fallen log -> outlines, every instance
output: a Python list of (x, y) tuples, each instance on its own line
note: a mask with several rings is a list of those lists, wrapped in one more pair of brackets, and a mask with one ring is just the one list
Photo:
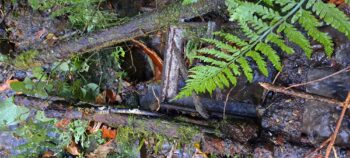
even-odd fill
[[(61, 99), (48, 100), (21, 95), (15, 95), (14, 100), (15, 104), (32, 108), (36, 108), (38, 110), (44, 110), (46, 117), (62, 119), (62, 118), (75, 119), (80, 119), (101, 122), (111, 127), (117, 128), (126, 126), (131, 127), (136, 131), (146, 131), (155, 134), (165, 136), (170, 139), (175, 139), (180, 141), (203, 142), (202, 147), (204, 152), (210, 153), (235, 155), (236, 154), (247, 154), (252, 152), (251, 146), (245, 145), (248, 141), (257, 137), (258, 129), (257, 125), (252, 122), (242, 122), (238, 121), (234, 122), (227, 122), (219, 125), (217, 121), (205, 121), (182, 118), (181, 119), (162, 117), (148, 117), (136, 116), (130, 117), (130, 115), (107, 113), (92, 113), (69, 106), (71, 104)], [(218, 132), (212, 125), (216, 125), (223, 132)], [(221, 138), (231, 138), (230, 140)]]
[(218, 11), (225, 8), (224, 0), (202, 0), (198, 2), (191, 5), (182, 5), (180, 2), (172, 4), (159, 11), (156, 11), (152, 13), (139, 16), (136, 17), (129, 22), (124, 24), (107, 29), (92, 33), (78, 39), (72, 39), (58, 44), (52, 48), (48, 48), (47, 50), (41, 50), (41, 54), (36, 57), (38, 62), (45, 63), (51, 63), (59, 60), (68, 59), (73, 56), (83, 54), (83, 53), (98, 50), (102, 48), (114, 45), (118, 43), (124, 42), (137, 37), (144, 36), (150, 33), (170, 26), (171, 25), (179, 23), (182, 21), (211, 12)]

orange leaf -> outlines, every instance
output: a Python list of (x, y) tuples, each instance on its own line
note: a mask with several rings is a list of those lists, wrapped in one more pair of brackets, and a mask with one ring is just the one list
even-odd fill
[(122, 101), (120, 95), (116, 94), (113, 90), (107, 89), (106, 91), (105, 89), (106, 95), (106, 96), (108, 100), (109, 103), (121, 102)]
[(0, 91), (3, 91), (11, 89), (10, 88), (10, 84), (14, 82), (20, 82), (16, 79), (14, 80), (8, 80), (4, 83), (0, 85)]
[(66, 118), (64, 119), (63, 119), (55, 124), (56, 127), (61, 129), (65, 129), (67, 127), (71, 120)]
[(54, 157), (54, 152), (50, 150), (47, 150), (47, 152), (46, 150), (42, 156), (42, 158), (49, 158)]
[(327, 2), (332, 3), (336, 5), (339, 5), (345, 2), (345, 0), (330, 0)]
[(115, 139), (117, 133), (116, 130), (111, 129), (110, 127), (108, 128), (105, 126), (103, 126), (101, 130), (102, 130), (102, 138), (106, 138), (106, 139), (110, 138), (111, 139)]

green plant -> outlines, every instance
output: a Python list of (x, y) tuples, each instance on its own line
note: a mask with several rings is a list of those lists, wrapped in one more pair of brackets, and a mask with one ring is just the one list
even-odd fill
[[(218, 32), (214, 34), (221, 37), (224, 40), (208, 39), (204, 39), (205, 42), (213, 44), (216, 48), (205, 48), (198, 50), (200, 54), (195, 57), (208, 65), (191, 67), (189, 78), (186, 85), (176, 98), (192, 95), (193, 92), (200, 93), (209, 92), (210, 94), (217, 88), (222, 88), (236, 85), (237, 81), (237, 77), (243, 73), (249, 81), (253, 81), (253, 71), (249, 61), (251, 59), (256, 62), (257, 67), (263, 75), (268, 76), (267, 64), (265, 58), (269, 60), (278, 71), (281, 71), (282, 65), (278, 54), (272, 45), (276, 46), (288, 54), (294, 53), (294, 49), (287, 45), (281, 35), (283, 35), (292, 42), (299, 46), (305, 53), (309, 59), (312, 55), (312, 49), (309, 40), (302, 32), (303, 29), (309, 37), (323, 45), (326, 54), (330, 57), (333, 52), (333, 41), (326, 33), (319, 31), (318, 27), (323, 26), (323, 22), (350, 37), (350, 21), (348, 17), (333, 4), (327, 4), (320, 0), (302, 0), (298, 1), (292, 0), (265, 0), (254, 3), (246, 1), (232, 0), (226, 0), (231, 21), (237, 22), (240, 26), (245, 38), (241, 38), (230, 33)], [(294, 24), (300, 25), (301, 29), (296, 28)]]
[(198, 0), (182, 0), (182, 4), (185, 5), (186, 5), (198, 2)]
[(76, 28), (85, 30), (88, 32), (98, 29), (104, 28), (123, 22), (124, 18), (119, 18), (111, 12), (99, 10), (99, 5), (105, 0), (73, 0), (75, 1), (69, 0), (29, 0), (29, 3), (33, 9), (43, 11), (54, 10), (51, 12), (51, 16), (56, 17), (64, 15), (68, 15), (68, 19), (72, 26)]

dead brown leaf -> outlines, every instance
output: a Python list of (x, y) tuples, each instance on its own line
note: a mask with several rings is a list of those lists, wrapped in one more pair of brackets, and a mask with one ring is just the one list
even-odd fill
[(47, 30), (44, 28), (42, 28), (42, 29), (36, 32), (35, 34), (35, 38), (36, 40), (40, 40), (41, 39), (43, 35), (47, 33)]
[(108, 142), (103, 145), (98, 146), (95, 150), (87, 155), (85, 156), (88, 158), (106, 158), (109, 153), (112, 152), (113, 148), (113, 146), (111, 142), (112, 141)]
[(73, 141), (72, 140), (68, 147), (66, 147), (66, 151), (72, 155), (75, 156), (79, 156), (81, 153), (79, 151), (77, 144)]
[(42, 156), (42, 158), (50, 158), (54, 157), (54, 152), (50, 150), (47, 150), (47, 152), (46, 150)]
[(55, 124), (56, 127), (60, 129), (65, 129), (71, 121), (71, 119), (69, 119), (65, 118), (61, 120)]

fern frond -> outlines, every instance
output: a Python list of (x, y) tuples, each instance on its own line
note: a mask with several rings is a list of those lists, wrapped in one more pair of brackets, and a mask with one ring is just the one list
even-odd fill
[(221, 32), (216, 32), (212, 34), (217, 35), (224, 38), (226, 40), (237, 45), (238, 46), (243, 47), (249, 44), (245, 41), (236, 36), (233, 35), (233, 34)]
[[(235, 86), (237, 83), (237, 77), (244, 74), (248, 81), (252, 81), (254, 76), (252, 67), (248, 60), (248, 58), (255, 62), (259, 70), (263, 75), (268, 76), (269, 72), (267, 66), (266, 59), (270, 61), (275, 68), (280, 71), (282, 68), (281, 60), (276, 51), (269, 45), (273, 44), (279, 47), (284, 52), (288, 54), (294, 53), (294, 49), (287, 45), (284, 39), (287, 39), (301, 48), (309, 59), (312, 54), (312, 48), (308, 37), (310, 37), (324, 46), (326, 54), (331, 57), (334, 45), (331, 38), (324, 32), (319, 31), (318, 27), (320, 27), (323, 21), (350, 37), (350, 23), (349, 18), (332, 4), (327, 4), (319, 0), (262, 0), (257, 3), (235, 0), (226, 0), (226, 4), (230, 15), (230, 20), (238, 23), (244, 36), (244, 40), (234, 35), (228, 33), (220, 32), (213, 34), (222, 38), (222, 40), (214, 39), (204, 39), (205, 42), (212, 44), (215, 48), (211, 49), (205, 48), (198, 50), (199, 54), (196, 58), (200, 60), (207, 65), (190, 68), (189, 78), (186, 82), (186, 86), (182, 89), (177, 98), (192, 95), (193, 92), (200, 93), (207, 92), (211, 94), (216, 88), (224, 88), (231, 85)], [(293, 25), (297, 22), (307, 34), (306, 36)], [(316, 18), (317, 15), (320, 19)]]
[(267, 65), (264, 59), (258, 52), (254, 51), (249, 51), (246, 55), (247, 57), (251, 57), (256, 63), (258, 67), (258, 68), (260, 71), (264, 76), (268, 76), (268, 72)]
[(343, 33), (349, 38), (350, 38), (350, 21), (348, 17), (333, 4), (328, 4), (324, 3), (320, 0), (317, 0), (313, 6), (312, 9), (313, 13), (314, 12), (322, 19), (328, 24), (330, 25), (339, 31)]
[(284, 42), (285, 41), (281, 39), (281, 37), (273, 33), (272, 33), (268, 35), (266, 41), (269, 42), (273, 43), (277, 45), (279, 47), (285, 52), (288, 54), (292, 54), (294, 53), (294, 49), (293, 49), (285, 44)]
[(271, 62), (275, 68), (279, 71), (283, 68), (282, 67), (280, 60), (280, 57), (278, 56), (276, 51), (269, 45), (265, 43), (261, 43), (263, 42), (260, 43), (259, 42), (255, 48), (255, 50), (259, 51), (267, 57)]
[(333, 48), (334, 45), (332, 39), (327, 34), (322, 32), (317, 29), (317, 27), (321, 26), (321, 24), (311, 13), (311, 12), (304, 10), (302, 10), (297, 13), (300, 14), (300, 17), (298, 21), (301, 25), (307, 32), (307, 34), (313, 38), (316, 41), (323, 45), (323, 46), (328, 57), (330, 57), (332, 54), (334, 49)]
[(253, 79), (253, 71), (250, 66), (249, 63), (244, 57), (239, 57), (237, 61), (240, 65), (244, 74), (248, 80), (249, 81), (251, 82)]
[(206, 41), (205, 42), (213, 44), (218, 48), (224, 50), (232, 52), (235, 52), (239, 50), (234, 47), (221, 41), (214, 39), (208, 39), (206, 38), (202, 40)]
[(207, 63), (213, 65), (220, 67), (224, 67), (226, 66), (226, 62), (225, 62), (218, 60), (208, 57), (204, 56), (196, 56), (193, 58), (200, 59), (202, 61)]
[(302, 49), (303, 49), (305, 53), (308, 58), (311, 58), (312, 52), (311, 44), (310, 43), (308, 39), (299, 31), (293, 26), (287, 23), (285, 23), (280, 26), (283, 28), (283, 31), (287, 37), (290, 41), (296, 44)]
[(222, 60), (226, 60), (228, 62), (232, 60), (233, 60), (234, 57), (231, 55), (225, 53), (225, 52), (214, 49), (203, 48), (203, 49), (198, 50), (199, 53), (208, 54), (208, 55), (212, 55)]

